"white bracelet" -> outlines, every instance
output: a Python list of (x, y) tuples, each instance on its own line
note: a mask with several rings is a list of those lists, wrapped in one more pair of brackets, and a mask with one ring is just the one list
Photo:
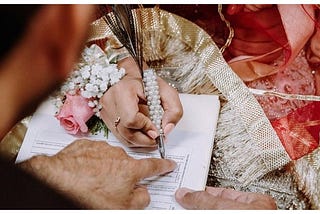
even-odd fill
[(110, 87), (118, 82), (125, 74), (125, 68), (118, 68), (116, 63), (117, 61), (118, 55), (113, 53), (107, 53), (102, 50), (98, 45), (94, 44), (89, 47), (87, 47), (83, 50), (80, 61), (74, 70), (62, 86), (60, 90), (60, 96), (57, 98), (61, 100), (61, 97), (65, 97), (67, 93), (73, 95), (79, 92), (83, 97), (88, 99), (88, 103), (89, 107), (93, 108), (96, 116), (100, 117), (100, 111), (102, 107), (99, 103), (99, 100), (108, 89)]

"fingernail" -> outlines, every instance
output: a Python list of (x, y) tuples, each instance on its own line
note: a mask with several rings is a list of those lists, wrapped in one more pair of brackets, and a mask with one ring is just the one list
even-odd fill
[(165, 126), (164, 130), (164, 134), (167, 136), (174, 128), (176, 126), (172, 123), (169, 123)]
[(188, 193), (194, 192), (193, 191), (193, 190), (183, 187), (184, 188), (180, 188), (176, 191), (175, 195), (177, 199), (181, 199)]
[(148, 136), (152, 138), (153, 139), (154, 139), (158, 136), (157, 132), (153, 131), (154, 130), (151, 130), (147, 131)]

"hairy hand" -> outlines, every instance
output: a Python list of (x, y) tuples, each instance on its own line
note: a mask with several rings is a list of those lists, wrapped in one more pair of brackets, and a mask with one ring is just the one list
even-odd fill
[(111, 146), (105, 142), (101, 141), (77, 140), (61, 151), (57, 154), (51, 157), (45, 156), (37, 156), (21, 163), (21, 167), (71, 199), (84, 208), (95, 209), (140, 209), (146, 207), (149, 203), (150, 197), (147, 190), (144, 186), (138, 185), (138, 182), (144, 178), (166, 173), (172, 171), (176, 166), (175, 162), (169, 160), (152, 158), (136, 160), (128, 156), (122, 148)]
[[(118, 66), (126, 69), (126, 76), (120, 81), (109, 89), (100, 100), (102, 107), (100, 114), (103, 120), (115, 136), (123, 143), (130, 147), (150, 147), (155, 148), (156, 144), (155, 139), (159, 134), (155, 126), (148, 117), (148, 108), (146, 104), (146, 98), (143, 91), (142, 80), (137, 66), (132, 58), (126, 58), (118, 63)], [(165, 135), (167, 135), (175, 126), (177, 122), (181, 119), (183, 111), (181, 103), (177, 91), (160, 78), (158, 78), (159, 89), (161, 102), (164, 112), (162, 122)], [(114, 122), (120, 116), (120, 121), (116, 127), (114, 126)]]
[(276, 209), (276, 205), (274, 200), (269, 196), (258, 193), (239, 192), (231, 189), (221, 188), (207, 187), (205, 191), (193, 191), (189, 189), (185, 188), (181, 188), (177, 190), (176, 195), (176, 199), (178, 203), (182, 206), (187, 209), (246, 209), (250, 210), (255, 209)]

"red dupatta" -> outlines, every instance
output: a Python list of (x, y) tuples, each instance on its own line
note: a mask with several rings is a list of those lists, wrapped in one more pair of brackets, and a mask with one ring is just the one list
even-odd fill
[[(254, 82), (267, 80), (274, 85), (273, 91), (279, 85), (283, 85), (295, 88), (290, 92), (286, 91), (284, 87), (277, 88), (277, 92), (289, 94), (293, 92), (303, 93), (306, 95), (316, 95), (314, 94), (307, 94), (301, 89), (301, 85), (292, 81), (291, 82), (286, 79), (293, 64), (299, 62), (294, 62), (309, 41), (318, 25), (315, 19), (315, 7), (312, 5), (280, 5), (257, 11), (246, 12), (240, 4), (236, 10), (234, 5), (228, 8), (229, 17), (227, 17), (232, 26), (238, 26), (235, 29), (235, 37), (228, 50), (233, 57), (229, 59), (228, 63), (231, 67), (249, 86), (258, 85)], [(290, 110), (287, 114), (280, 114), (275, 117), (268, 117), (288, 154), (292, 160), (296, 160), (318, 148), (319, 144), (320, 118), (320, 101), (305, 101), (304, 103), (296, 106), (292, 106)], [(257, 34), (256, 41), (246, 41), (244, 36), (238, 40), (237, 35), (245, 33)], [(245, 53), (236, 48), (243, 47), (247, 42), (256, 42), (256, 46), (252, 43), (247, 48)], [(262, 104), (267, 99), (274, 98), (273, 96), (257, 97)], [(279, 102), (287, 102), (286, 99), (278, 98)], [(282, 26), (277, 26), (277, 20), (281, 22)], [(262, 105), (268, 116), (268, 109)], [(270, 74), (273, 81), (269, 81)], [(268, 46), (262, 44), (268, 42)], [(299, 72), (299, 69), (292, 70)], [(317, 39), (315, 42), (320, 43)], [(295, 105), (294, 101), (291, 105)], [(311, 58), (309, 53), (308, 57)]]

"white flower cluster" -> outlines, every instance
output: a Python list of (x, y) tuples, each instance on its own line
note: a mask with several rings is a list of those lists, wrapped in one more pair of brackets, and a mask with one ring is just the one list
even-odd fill
[(97, 45), (93, 44), (88, 48), (87, 46), (82, 53), (82, 59), (75, 70), (62, 86), (61, 91), (62, 95), (66, 95), (66, 93), (73, 94), (80, 92), (81, 96), (82, 96), (88, 99), (88, 105), (93, 108), (93, 110), (98, 117), (100, 116), (99, 113), (102, 107), (99, 103), (99, 100), (107, 90), (111, 86), (118, 82), (125, 74), (125, 69), (123, 68), (118, 69), (116, 64), (109, 63), (117, 56), (113, 55), (108, 57), (106, 53)]

